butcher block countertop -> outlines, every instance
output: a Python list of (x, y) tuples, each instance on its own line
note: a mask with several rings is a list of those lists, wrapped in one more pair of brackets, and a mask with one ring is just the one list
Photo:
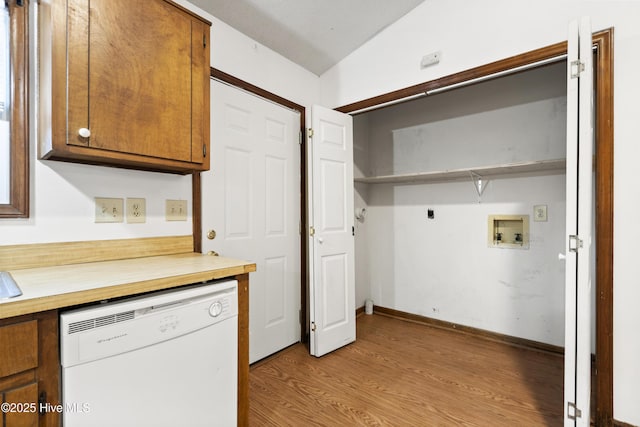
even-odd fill
[(194, 253), (177, 254), (109, 261), (103, 261), (57, 266), (9, 270), (10, 273), (22, 291), (22, 296), (0, 301), (0, 319), (108, 299), (175, 287), (209, 280), (225, 278), (256, 271), (256, 265), (250, 262), (228, 258)]

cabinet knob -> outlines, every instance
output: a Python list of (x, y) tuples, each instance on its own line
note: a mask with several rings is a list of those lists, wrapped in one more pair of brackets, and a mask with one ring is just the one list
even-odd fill
[(91, 134), (91, 131), (87, 128), (80, 128), (78, 132), (79, 135), (84, 138), (89, 138)]

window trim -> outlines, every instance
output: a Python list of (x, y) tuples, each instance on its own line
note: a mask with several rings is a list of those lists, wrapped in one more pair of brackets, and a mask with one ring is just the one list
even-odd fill
[(28, 14), (29, 0), (4, 0), (9, 9), (10, 23), (10, 42), (11, 90), (13, 95), (11, 103), (10, 160), (10, 204), (0, 204), (0, 218), (29, 218), (29, 125), (28, 110), (29, 88), (29, 12)]

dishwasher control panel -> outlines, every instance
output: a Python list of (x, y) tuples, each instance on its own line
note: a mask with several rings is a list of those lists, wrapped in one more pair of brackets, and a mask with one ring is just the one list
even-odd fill
[(237, 280), (196, 285), (175, 290), (163, 291), (142, 296), (83, 308), (63, 313), (60, 317), (61, 341), (61, 364), (65, 367), (83, 363), (151, 345), (164, 341), (229, 320), (237, 322), (238, 305), (237, 300)]
[(179, 322), (179, 317), (174, 315), (169, 315), (171, 316), (166, 316), (160, 321), (159, 328), (160, 332), (166, 332), (166, 331), (171, 329), (175, 330), (178, 326)]

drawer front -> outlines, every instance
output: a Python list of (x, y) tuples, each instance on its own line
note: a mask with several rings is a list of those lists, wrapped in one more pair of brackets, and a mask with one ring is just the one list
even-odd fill
[(37, 320), (29, 321), (0, 327), (0, 348), (2, 348), (2, 352), (0, 352), (0, 377), (4, 377), (38, 367), (38, 327)]

